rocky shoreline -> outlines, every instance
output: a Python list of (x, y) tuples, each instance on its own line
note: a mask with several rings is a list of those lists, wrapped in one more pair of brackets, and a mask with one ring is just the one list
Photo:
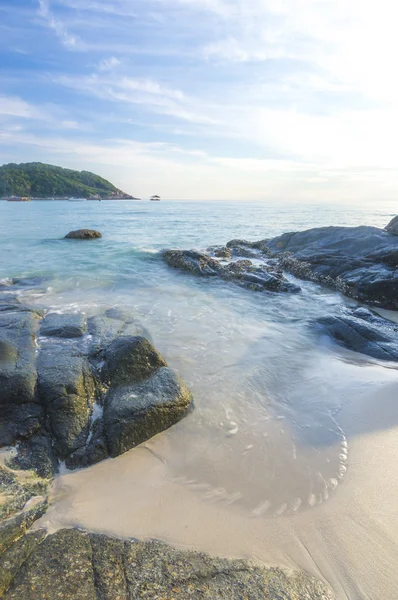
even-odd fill
[[(192, 409), (192, 394), (153, 345), (149, 332), (130, 314), (115, 308), (88, 317), (81, 313), (57, 313), (23, 303), (21, 292), (39, 288), (44, 282), (38, 279), (17, 279), (1, 284), (0, 292), (0, 445), (3, 449), (0, 478), (0, 599), (68, 599), (187, 598), (332, 599), (332, 592), (321, 583), (302, 573), (286, 573), (278, 569), (257, 567), (247, 562), (212, 558), (206, 555), (176, 550), (162, 543), (118, 539), (75, 529), (61, 530), (51, 535), (32, 526), (47, 510), (49, 488), (61, 464), (70, 469), (84, 468), (110, 457), (116, 457), (176, 423)], [(256, 242), (234, 240), (203, 252), (192, 250), (166, 250), (161, 255), (168, 265), (183, 272), (233, 283), (259, 293), (300, 293), (300, 287), (294, 278), (313, 281), (334, 289), (362, 303), (380, 308), (398, 310), (398, 238), (394, 221), (385, 230), (369, 227), (344, 228), (330, 227), (283, 235), (273, 239)], [(312, 330), (329, 336), (337, 343), (378, 360), (398, 362), (398, 326), (368, 308), (343, 307), (341, 314), (307, 321)], [(84, 239), (99, 237), (91, 232)]]

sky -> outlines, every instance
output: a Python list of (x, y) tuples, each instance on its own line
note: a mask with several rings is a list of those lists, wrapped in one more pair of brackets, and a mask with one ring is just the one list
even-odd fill
[(398, 8), (392, 0), (159, 0), (0, 0), (0, 163), (38, 161), (99, 173), (127, 192), (142, 198), (156, 193), (167, 198), (283, 201), (356, 202), (393, 200), (398, 194), (398, 83), (397, 74), (398, 38), (396, 31)]

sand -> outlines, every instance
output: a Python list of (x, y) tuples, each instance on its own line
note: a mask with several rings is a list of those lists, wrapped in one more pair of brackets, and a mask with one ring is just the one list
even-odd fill
[(330, 584), (339, 599), (372, 600), (396, 600), (398, 587), (398, 382), (384, 384), (376, 391), (357, 398), (338, 416), (348, 444), (348, 469), (343, 480), (329, 500), (319, 505), (302, 507), (295, 514), (267, 515), (266, 507), (256, 515), (247, 512), (239, 504), (197, 488), (199, 484), (170, 480), (166, 462), (154, 452), (156, 440), (133, 450), (114, 460), (108, 460), (88, 469), (59, 476), (53, 489), (52, 506), (39, 523), (53, 531), (65, 526), (77, 526), (120, 536), (144, 539), (157, 538), (181, 548), (193, 548), (222, 556), (250, 558), (262, 564), (301, 568)]

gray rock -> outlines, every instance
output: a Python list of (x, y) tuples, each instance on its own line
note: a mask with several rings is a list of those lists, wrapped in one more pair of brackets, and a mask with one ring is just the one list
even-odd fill
[(86, 467), (97, 463), (108, 458), (109, 454), (104, 431), (104, 423), (102, 418), (99, 418), (93, 423), (89, 439), (86, 446), (77, 450), (68, 457), (65, 462), (67, 467), (71, 469)]
[(17, 450), (17, 455), (9, 460), (9, 464), (13, 469), (32, 470), (39, 476), (43, 478), (51, 478), (57, 470), (58, 462), (54, 454), (53, 441), (51, 437), (47, 431), (42, 429), (36, 434), (23, 441), (19, 442)]
[(227, 246), (220, 246), (222, 247), (210, 248), (207, 251), (211, 254), (212, 254), (216, 257), (230, 260), (232, 257), (232, 253), (231, 249), (226, 247)]
[(203, 253), (193, 250), (167, 250), (162, 253), (162, 256), (170, 267), (191, 272), (196, 275), (214, 276), (218, 274), (222, 271), (222, 267), (218, 261)]
[(398, 235), (398, 215), (391, 220), (385, 228), (387, 232), (393, 235)]
[(139, 599), (186, 600), (190, 598), (208, 600), (290, 600), (333, 600), (334, 596), (325, 585), (301, 572), (286, 573), (280, 569), (259, 567), (242, 560), (232, 560), (213, 558), (205, 554), (178, 550), (158, 542), (140, 542), (124, 541), (98, 534), (90, 534), (77, 530), (62, 530), (42, 540), (20, 567), (4, 596), (4, 600), (54, 600), (59, 597), (65, 600), (120, 600)]
[(51, 336), (63, 338), (77, 338), (83, 336), (86, 330), (86, 323), (84, 315), (77, 313), (63, 314), (53, 313), (49, 313), (42, 321), (40, 329), (40, 334), (43, 336)]
[(121, 385), (115, 388), (111, 388), (105, 400), (104, 418), (105, 434), (110, 455), (115, 457), (145, 441), (179, 421), (188, 412), (192, 399), (191, 393), (179, 377), (173, 371), (163, 366), (154, 373), (150, 378), (141, 383)]
[(166, 362), (160, 354), (146, 338), (138, 336), (127, 336), (118, 338), (109, 345), (105, 353), (105, 359), (104, 374), (107, 380), (112, 387), (127, 383), (137, 383), (152, 376), (160, 367), (167, 366)]
[(54, 449), (58, 457), (63, 460), (70, 454), (85, 445), (88, 436), (90, 419), (95, 389), (95, 381), (87, 360), (80, 352), (72, 342), (53, 342), (44, 344), (39, 352), (37, 365), (40, 401), (44, 404), (48, 421), (48, 426), (54, 440)]
[(277, 257), (280, 265), (298, 277), (317, 282), (336, 289), (346, 295), (366, 303), (396, 310), (398, 309), (398, 237), (378, 228), (363, 227), (326, 227), (307, 230), (302, 232), (287, 233), (266, 242), (265, 253)]
[(15, 444), (18, 440), (26, 439), (39, 432), (42, 425), (44, 415), (42, 407), (37, 404), (29, 403), (29, 404), (1, 406), (0, 435), (0, 446), (6, 446)]
[(35, 366), (36, 356), (35, 337), (37, 326), (37, 319), (31, 313), (10, 312), (0, 312), (0, 406), (34, 403), (37, 402), (35, 391), (37, 377)]
[(266, 265), (258, 266), (254, 266), (250, 260), (240, 260), (235, 262), (231, 262), (225, 265), (205, 254), (192, 250), (166, 250), (162, 255), (169, 266), (186, 271), (188, 271), (196, 275), (218, 277), (224, 280), (230, 281), (254, 291), (290, 292), (295, 293), (300, 291), (299, 286), (291, 283), (286, 279), (281, 271), (277, 271), (273, 268)]
[(91, 240), (93, 239), (102, 238), (102, 234), (99, 231), (87, 229), (81, 229), (79, 230), (75, 230), (68, 233), (65, 237), (65, 239)]
[(331, 336), (338, 343), (349, 349), (381, 360), (394, 361), (398, 361), (398, 325), (380, 317), (374, 313), (364, 308), (359, 308), (354, 310), (345, 310), (341, 315), (325, 317), (318, 319), (316, 323), (317, 328)]

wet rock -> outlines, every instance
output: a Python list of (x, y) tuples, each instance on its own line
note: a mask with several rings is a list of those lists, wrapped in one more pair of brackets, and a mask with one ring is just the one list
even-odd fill
[(42, 320), (40, 331), (40, 335), (45, 336), (51, 336), (63, 338), (77, 338), (83, 336), (86, 330), (86, 323), (84, 315), (77, 313), (66, 314), (50, 313)]
[(393, 235), (398, 235), (398, 215), (391, 220), (385, 228), (387, 232)]
[(9, 600), (54, 600), (59, 597), (65, 600), (97, 600), (94, 582), (94, 575), (92, 563), (92, 550), (89, 537), (76, 530), (62, 530), (56, 534), (46, 538), (35, 549), (22, 566), (3, 598)]
[(37, 434), (25, 440), (19, 442), (17, 449), (17, 454), (13, 457), (9, 459), (9, 464), (12, 468), (26, 470), (33, 470), (39, 476), (43, 478), (51, 478), (57, 470), (58, 462), (53, 450), (53, 441), (48, 432), (42, 428)]
[(266, 265), (256, 266), (249, 260), (239, 260), (225, 265), (205, 254), (192, 250), (187, 251), (179, 250), (170, 250), (163, 253), (163, 257), (170, 266), (198, 275), (207, 276), (218, 277), (225, 280), (230, 281), (254, 291), (288, 292), (295, 293), (300, 291), (299, 286), (289, 282), (284, 276), (282, 272)]
[(65, 237), (65, 239), (91, 240), (93, 239), (102, 238), (102, 234), (99, 231), (87, 229), (81, 229), (79, 230), (75, 230), (68, 233)]
[(38, 379), (40, 400), (44, 404), (47, 416), (48, 426), (54, 440), (54, 449), (58, 457), (63, 460), (71, 453), (85, 445), (89, 431), (89, 425), (95, 389), (95, 381), (87, 360), (73, 343), (65, 343), (50, 342), (41, 347), (38, 357)]
[[(180, 378), (172, 371), (165, 366), (156, 371), (154, 375), (142, 382), (134, 384), (126, 384), (111, 388), (105, 400), (104, 416), (105, 434), (110, 455), (114, 457), (149, 439), (156, 434), (168, 428), (180, 420), (188, 412), (192, 399), (191, 393)], [(146, 372), (150, 373), (152, 367)]]
[(150, 377), (160, 368), (167, 365), (165, 361), (161, 355), (146, 338), (138, 336), (128, 336), (124, 337), (120, 337), (110, 344), (105, 353), (105, 360), (104, 373), (106, 378), (112, 387), (127, 383), (136, 383), (141, 381)]
[(212, 254), (216, 257), (219, 258), (228, 259), (228, 260), (232, 259), (232, 253), (231, 249), (226, 247), (227, 246), (220, 246), (222, 247), (210, 248), (209, 247), (208, 252)]
[[(16, 451), (8, 463), (13, 469), (32, 470), (42, 477), (49, 478), (57, 471), (59, 459), (72, 468), (88, 466), (117, 453), (122, 452), (168, 427), (181, 418), (185, 412), (184, 395), (186, 389), (174, 374), (158, 375), (167, 363), (143, 334), (147, 332), (128, 313), (116, 310), (108, 311), (109, 316), (99, 315), (88, 320), (88, 336), (84, 336), (86, 325), (84, 315), (52, 313), (46, 316), (39, 327), (40, 336), (36, 345), (36, 335), (39, 316), (11, 310), (0, 312), (0, 385), (0, 409), (0, 446), (16, 444)], [(138, 401), (127, 408), (127, 402), (123, 395), (126, 387), (140, 384), (144, 386)], [(109, 402), (107, 419), (101, 417), (106, 394), (111, 398), (123, 398), (123, 412), (121, 400)], [(116, 404), (124, 416), (116, 433)], [(111, 423), (112, 432), (107, 430)], [(133, 427), (132, 419), (137, 421)]]
[(323, 227), (300, 232), (286, 233), (267, 242), (265, 253), (277, 257), (281, 267), (299, 277), (326, 285), (362, 302), (396, 310), (398, 309), (398, 237), (378, 228), (360, 226), (362, 227)]
[(37, 530), (39, 531), (30, 532), (20, 539), (12, 544), (0, 557), (0, 598), (2, 598), (4, 593), (9, 587), (21, 567), (24, 563), (34, 551), (39, 543), (43, 540), (46, 534), (45, 530)]
[(33, 472), (27, 473), (23, 473), (19, 471), (15, 471), (5, 466), (0, 466), (0, 519), (6, 519), (23, 509), (27, 501), (34, 497), (45, 496), (47, 492), (48, 481), (39, 477)]
[(21, 512), (14, 516), (4, 521), (0, 522), (0, 555), (8, 549), (12, 544), (23, 536), (36, 520), (40, 518), (45, 512), (47, 508), (47, 501), (43, 499), (41, 501), (36, 503), (33, 507)]
[(331, 336), (338, 343), (349, 349), (372, 357), (377, 359), (391, 361), (398, 361), (398, 325), (380, 317), (374, 313), (364, 308), (359, 308), (351, 311), (346, 310), (340, 315), (320, 318), (316, 322), (317, 328)]
[(8, 311), (0, 313), (0, 406), (28, 404), (37, 402), (35, 391), (37, 377), (35, 366), (36, 356), (35, 337), (37, 326), (37, 320), (33, 314)]
[(187, 271), (197, 275), (215, 276), (221, 272), (222, 267), (218, 261), (203, 253), (193, 250), (167, 250), (162, 253), (164, 259), (170, 267)]
[(65, 462), (67, 467), (70, 469), (86, 467), (97, 463), (109, 457), (108, 447), (105, 436), (103, 419), (99, 418), (93, 423), (89, 439), (86, 446), (77, 450), (68, 457)]
[(0, 446), (12, 445), (17, 441), (26, 439), (30, 437), (34, 434), (40, 431), (44, 416), (42, 407), (37, 404), (30, 403), (19, 405), (7, 405), (1, 407), (0, 434)]
[(300, 572), (288, 574), (279, 569), (257, 567), (245, 561), (213, 558), (205, 554), (178, 550), (159, 542), (139, 542), (123, 541), (104, 535), (90, 534), (77, 530), (62, 530), (38, 543), (34, 550), (20, 567), (4, 596), (4, 600), (53, 600), (58, 597), (67, 600), (118, 600), (139, 599), (185, 600), (189, 598), (213, 600), (241, 600), (246, 597), (255, 600), (331, 600), (335, 597), (324, 584)]

